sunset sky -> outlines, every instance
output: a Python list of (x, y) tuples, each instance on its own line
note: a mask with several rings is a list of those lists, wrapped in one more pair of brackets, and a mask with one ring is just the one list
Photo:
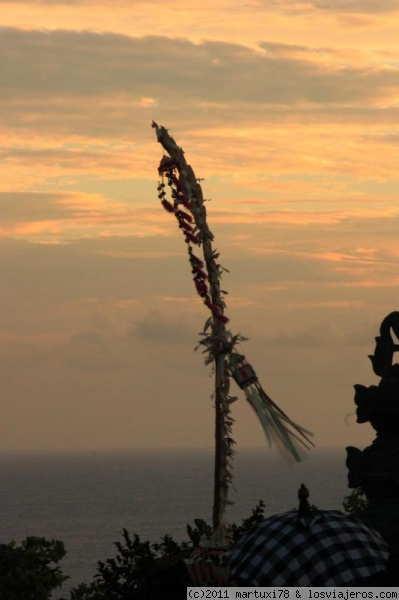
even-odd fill
[[(251, 338), (240, 347), (254, 367), (267, 393), (295, 420), (313, 432), (316, 445), (368, 445), (374, 437), (370, 426), (355, 424), (353, 384), (377, 384), (369, 359), (380, 323), (387, 313), (399, 309), (399, 51), (398, 40), (399, 0), (210, 0), (178, 2), (174, 0), (31, 0), (0, 2), (2, 26), (0, 33), (0, 193), (1, 329), (0, 346), (1, 394), (0, 447), (5, 450), (173, 447), (213, 447), (212, 377), (195, 345), (208, 314), (195, 292), (183, 241), (174, 219), (163, 210), (157, 197), (157, 167), (163, 154), (150, 123), (153, 119), (169, 129), (202, 182), (209, 220), (222, 265), (231, 271), (223, 279), (232, 331)], [(242, 394), (233, 409), (237, 447), (267, 446), (259, 424)]]

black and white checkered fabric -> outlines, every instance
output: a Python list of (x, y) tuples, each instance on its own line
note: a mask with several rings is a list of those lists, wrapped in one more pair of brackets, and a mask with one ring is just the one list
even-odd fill
[(296, 586), (300, 587), (315, 586), (341, 586), (360, 581), (385, 569), (389, 553), (387, 545), (378, 533), (364, 524), (361, 520), (337, 511), (322, 511), (316, 510), (306, 517), (298, 518), (298, 511), (294, 510), (283, 514), (273, 516), (265, 519), (253, 533), (244, 535), (234, 546), (228, 556), (233, 576), (241, 578), (250, 586)]

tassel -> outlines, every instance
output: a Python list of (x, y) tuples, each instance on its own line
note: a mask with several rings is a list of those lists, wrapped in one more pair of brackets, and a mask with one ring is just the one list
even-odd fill
[(287, 460), (292, 459), (299, 462), (303, 459), (300, 450), (301, 446), (307, 449), (314, 443), (308, 438), (309, 432), (290, 420), (279, 408), (265, 393), (262, 388), (251, 384), (245, 391), (247, 399), (256, 413), (261, 423), (262, 427), (270, 445), (274, 442)]
[(174, 207), (168, 200), (164, 199), (161, 203), (166, 211), (172, 213), (176, 212)]

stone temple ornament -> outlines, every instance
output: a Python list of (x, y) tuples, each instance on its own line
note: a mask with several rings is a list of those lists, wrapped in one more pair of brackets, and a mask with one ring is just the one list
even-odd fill
[(369, 356), (375, 374), (381, 378), (379, 384), (367, 387), (359, 384), (355, 385), (355, 402), (358, 423), (370, 422), (376, 433), (376, 437), (370, 446), (362, 450), (351, 446), (347, 447), (348, 484), (350, 488), (362, 487), (369, 504), (368, 508), (362, 517), (380, 532), (390, 546), (393, 562), (399, 565), (399, 364), (394, 362), (395, 353), (399, 351), (399, 346), (394, 339), (399, 337), (399, 312), (395, 311), (389, 314), (381, 323), (380, 334), (376, 339), (376, 347), (373, 355)]

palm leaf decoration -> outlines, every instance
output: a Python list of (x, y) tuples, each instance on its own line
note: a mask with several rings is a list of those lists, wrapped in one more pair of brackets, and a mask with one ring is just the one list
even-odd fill
[(247, 339), (242, 336), (233, 334), (227, 326), (229, 319), (225, 314), (226, 305), (225, 300), (226, 292), (220, 288), (222, 273), (227, 270), (218, 263), (219, 254), (212, 244), (214, 237), (207, 223), (207, 216), (201, 186), (190, 165), (186, 162), (183, 151), (169, 134), (167, 129), (153, 122), (158, 141), (166, 152), (161, 159), (159, 169), (158, 197), (165, 210), (176, 218), (186, 244), (195, 287), (210, 315), (205, 324), (197, 349), (202, 348), (205, 358), (205, 364), (212, 364), (214, 369), (215, 385), (213, 397), (215, 405), (215, 467), (212, 544), (216, 547), (227, 546), (228, 540), (225, 519), (227, 506), (232, 503), (229, 497), (229, 490), (232, 483), (232, 459), (234, 455), (232, 432), (233, 418), (231, 414), (231, 404), (238, 398), (230, 394), (230, 380), (234, 380), (243, 391), (250, 405), (258, 416), (270, 447), (274, 445), (289, 459), (300, 461), (304, 451), (314, 445), (310, 439), (311, 433), (291, 420), (271, 399), (264, 390), (253, 368), (244, 355), (238, 352), (237, 345)]

